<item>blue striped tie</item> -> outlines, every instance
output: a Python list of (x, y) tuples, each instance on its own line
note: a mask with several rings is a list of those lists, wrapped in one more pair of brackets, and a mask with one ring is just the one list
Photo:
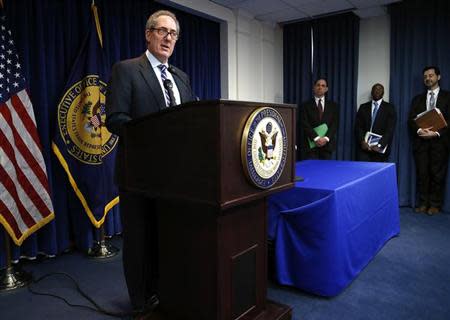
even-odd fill
[(374, 107), (372, 112), (371, 123), (371, 130), (372, 132), (372, 128), (374, 124), (376, 117), (379, 107), (378, 103), (376, 102), (374, 102), (373, 105)]
[(431, 109), (435, 108), (436, 102), (434, 92), (431, 91), (430, 94), (429, 105), (429, 109)]
[[(161, 64), (157, 66), (161, 71), (161, 77), (163, 84), (166, 79), (167, 81), (167, 73), (166, 75), (167, 66), (163, 64)], [(170, 96), (168, 91), (165, 87), (164, 89), (165, 98), (166, 102), (166, 106), (170, 106), (170, 102), (171, 102)]]

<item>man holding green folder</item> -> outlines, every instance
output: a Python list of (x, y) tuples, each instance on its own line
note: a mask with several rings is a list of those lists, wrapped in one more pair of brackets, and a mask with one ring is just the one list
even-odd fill
[(313, 88), (314, 98), (303, 103), (300, 107), (300, 122), (298, 127), (298, 131), (303, 130), (304, 141), (299, 141), (302, 152), (302, 159), (319, 159), (330, 160), (336, 145), (336, 134), (339, 122), (339, 106), (334, 102), (326, 99), (325, 95), (328, 90), (327, 80), (321, 78), (315, 81)]

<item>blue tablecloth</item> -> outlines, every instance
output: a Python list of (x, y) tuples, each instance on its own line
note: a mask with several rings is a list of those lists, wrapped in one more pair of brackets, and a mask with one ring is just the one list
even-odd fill
[(268, 236), (275, 241), (275, 277), (281, 284), (293, 286), (312, 293), (324, 296), (333, 296), (339, 294), (359, 273), (370, 261), (390, 238), (400, 233), (396, 170), (394, 164), (361, 162), (308, 160), (296, 163), (296, 174), (305, 180), (297, 182), (294, 188), (271, 196), (268, 201)]

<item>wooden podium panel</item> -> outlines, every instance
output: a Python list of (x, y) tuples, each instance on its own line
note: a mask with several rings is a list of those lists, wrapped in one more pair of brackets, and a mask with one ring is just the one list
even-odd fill
[[(218, 100), (190, 103), (169, 109), (131, 122), (127, 127), (122, 145), (125, 149), (126, 189), (156, 198), (158, 215), (159, 249), (159, 288), (160, 306), (156, 319), (185, 320), (257, 320), (291, 319), (291, 309), (287, 306), (267, 301), (267, 246), (266, 197), (271, 193), (294, 186), (295, 111), (294, 106)], [(252, 113), (260, 107), (270, 107), (276, 109), (283, 118), (288, 138), (288, 152), (285, 167), (278, 181), (269, 189), (261, 189), (255, 186), (246, 178), (241, 161), (241, 141), (246, 121)]]

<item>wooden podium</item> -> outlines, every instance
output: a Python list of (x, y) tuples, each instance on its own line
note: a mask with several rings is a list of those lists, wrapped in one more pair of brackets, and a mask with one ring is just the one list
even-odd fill
[[(194, 102), (170, 108), (162, 112), (134, 120), (127, 125), (122, 143), (127, 174), (125, 184), (126, 189), (157, 198), (159, 245), (159, 287), (160, 307), (155, 319), (214, 320), (246, 320), (291, 319), (291, 307), (267, 300), (267, 241), (266, 196), (294, 186), (295, 164), (295, 108), (291, 105), (280, 105), (234, 101), (215, 100)], [(286, 165), (277, 182), (270, 189), (262, 189), (255, 186), (245, 176), (241, 158), (241, 139), (246, 122), (252, 112), (261, 107), (273, 107), (282, 117), (285, 124), (288, 140)]]

